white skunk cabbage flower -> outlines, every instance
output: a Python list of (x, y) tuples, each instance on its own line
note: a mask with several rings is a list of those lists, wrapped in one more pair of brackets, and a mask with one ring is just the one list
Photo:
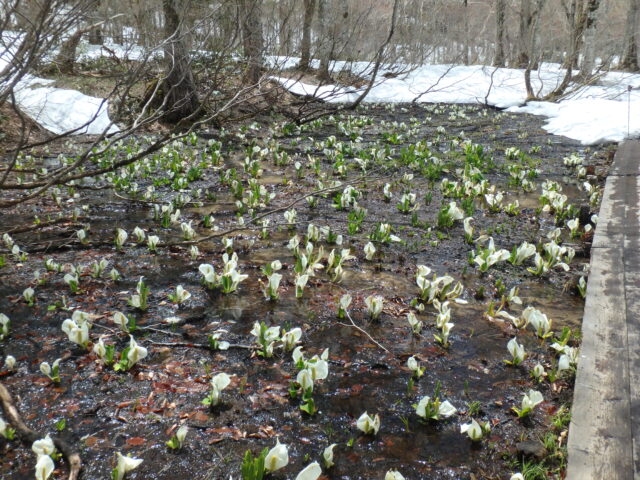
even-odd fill
[(522, 316), (525, 321), (531, 325), (535, 329), (536, 333), (539, 337), (543, 338), (547, 337), (551, 335), (551, 328), (552, 322), (547, 316), (539, 310), (529, 306), (522, 312)]
[(323, 450), (323, 454), (322, 454), (325, 465), (326, 468), (330, 468), (335, 465), (334, 464), (334, 455), (333, 450), (337, 444), (336, 445), (335, 443), (330, 445)]
[(127, 332), (128, 334), (128, 329), (129, 321), (125, 314), (121, 313), (123, 312), (115, 311), (112, 317), (113, 321), (123, 332)]
[(116, 249), (120, 250), (128, 238), (128, 233), (124, 230), (121, 228), (117, 228), (114, 242), (116, 247)]
[(49, 456), (53, 454), (56, 450), (55, 446), (51, 437), (47, 434), (45, 438), (34, 441), (32, 445), (32, 451), (38, 455), (44, 455)]
[(412, 356), (408, 358), (407, 362), (407, 366), (412, 372), (414, 377), (419, 379), (424, 373), (424, 368), (421, 368), (418, 360), (413, 356)]
[(322, 470), (318, 462), (313, 462), (303, 469), (295, 478), (295, 480), (317, 480), (320, 476), (322, 474)]
[(515, 366), (519, 365), (524, 359), (526, 355), (525, 349), (523, 345), (518, 344), (516, 336), (507, 343), (507, 348), (512, 357), (511, 361), (506, 362)]
[(36, 480), (47, 480), (55, 468), (54, 463), (50, 456), (46, 455), (38, 455), (38, 458), (35, 469), (35, 476)]
[(438, 400), (433, 400), (428, 396), (424, 396), (415, 407), (416, 414), (421, 417), (427, 419), (439, 420), (441, 418), (447, 418), (455, 414), (458, 410), (448, 401), (441, 402)]
[(385, 475), (384, 480), (405, 480), (405, 477), (400, 473), (396, 470), (388, 470)]
[(384, 303), (384, 298), (381, 296), (375, 296), (371, 295), (365, 298), (365, 303), (367, 307), (368, 312), (372, 319), (377, 319), (382, 311)]
[(539, 392), (531, 389), (528, 393), (523, 395), (521, 406), (522, 406), (522, 410), (526, 410), (530, 411), (538, 405), (544, 401), (542, 394)]
[(176, 432), (176, 437), (180, 446), (184, 444), (185, 439), (189, 429), (187, 425), (182, 425)]
[(289, 351), (293, 349), (298, 342), (299, 344), (302, 334), (302, 330), (297, 327), (289, 331), (285, 331), (281, 337), (281, 340), (283, 344), (285, 351)]
[(461, 435), (466, 433), (469, 438), (473, 441), (477, 441), (481, 440), (484, 434), (483, 428), (480, 425), (475, 419), (471, 419), (471, 422), (468, 424), (461, 424), (460, 429)]
[(369, 242), (365, 245), (364, 250), (366, 260), (372, 260), (376, 250), (375, 246), (370, 242)]
[(368, 435), (375, 435), (378, 433), (381, 423), (380, 418), (377, 413), (373, 418), (369, 416), (367, 412), (364, 412), (358, 419), (356, 424), (357, 428), (363, 432)]
[(278, 438), (276, 444), (266, 455), (264, 464), (266, 472), (271, 473), (280, 469), (284, 467), (288, 464), (289, 460), (288, 454), (288, 450), (287, 446), (280, 443)]
[(15, 357), (11, 355), (7, 355), (4, 360), (5, 368), (6, 366), (7, 370), (12, 371), (15, 369), (16, 362), (16, 358)]
[(85, 322), (80, 325), (71, 319), (66, 319), (62, 324), (61, 328), (64, 333), (68, 335), (68, 339), (72, 342), (81, 346), (86, 347), (89, 340), (88, 324)]
[(133, 231), (133, 234), (136, 238), (137, 243), (141, 243), (144, 242), (146, 235), (144, 231), (138, 226), (136, 226)]
[(148, 352), (146, 348), (138, 345), (132, 335), (130, 338), (129, 351), (127, 357), (129, 363), (129, 367), (131, 367), (139, 361), (143, 359), (147, 356)]
[(296, 378), (296, 382), (300, 385), (305, 392), (309, 392), (313, 390), (314, 382), (312, 374), (310, 370), (305, 368), (299, 372)]
[(135, 469), (142, 463), (142, 459), (130, 457), (117, 452), (117, 463), (116, 472), (114, 480), (121, 480), (125, 477), (126, 473)]
[(211, 379), (212, 395), (212, 406), (217, 405), (222, 391), (230, 384), (231, 380), (228, 374), (221, 372), (216, 375)]

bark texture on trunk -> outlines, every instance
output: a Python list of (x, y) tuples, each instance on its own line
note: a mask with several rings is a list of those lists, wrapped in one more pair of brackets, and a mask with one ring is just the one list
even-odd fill
[(328, 21), (327, 17), (328, 13), (327, 8), (327, 0), (318, 0), (318, 37), (319, 44), (318, 53), (320, 62), (320, 66), (318, 72), (318, 79), (321, 81), (330, 81), (331, 79), (329, 72), (329, 65), (331, 57), (332, 43), (331, 39), (328, 38)]
[(469, 27), (469, 19), (468, 0), (463, 0), (464, 14), (464, 35), (463, 58), (463, 63), (468, 66), (470, 62), (470, 57), (469, 52), (470, 48)]
[[(571, 0), (571, 3), (566, 7), (565, 14), (570, 30), (569, 38), (568, 53), (564, 62), (565, 74), (560, 84), (551, 92), (542, 98), (543, 100), (554, 101), (562, 97), (566, 92), (573, 78), (573, 73), (578, 64), (578, 60), (584, 44), (586, 32), (591, 29), (595, 29), (597, 20), (597, 13), (602, 0)], [(582, 72), (582, 80), (586, 79), (585, 72)]]
[(505, 67), (505, 27), (506, 7), (505, 0), (496, 0), (496, 43), (494, 60), (493, 62), (493, 66), (500, 67)]
[(53, 63), (60, 73), (67, 74), (72, 74), (74, 71), (77, 49), (82, 36), (85, 32), (82, 30), (77, 30), (62, 43), (60, 50)]
[(244, 76), (244, 82), (247, 84), (258, 84), (262, 73), (263, 61), (262, 57), (264, 48), (264, 44), (262, 24), (260, 17), (260, 4), (261, 0), (240, 0), (239, 3), (240, 9), (239, 9), (243, 43), (244, 56), (247, 63), (247, 67)]
[(515, 61), (515, 67), (520, 68), (526, 68), (529, 63), (529, 34), (533, 18), (531, 6), (531, 0), (521, 0), (520, 14), (519, 17), (518, 52)]
[(311, 30), (316, 1), (314, 0), (304, 0), (304, 14), (301, 45), (301, 57), (299, 65), (299, 68), (303, 70), (309, 70), (311, 57), (310, 53), (311, 47)]
[(164, 104), (163, 120), (170, 122), (177, 122), (194, 114), (201, 107), (198, 99), (188, 51), (182, 33), (182, 26), (179, 12), (182, 6), (180, 0), (163, 0), (163, 11), (165, 19), (165, 45), (164, 49), (165, 61), (165, 76), (163, 80)]
[(621, 68), (630, 71), (636, 71), (640, 70), (640, 66), (638, 60), (638, 45), (637, 47), (638, 36), (637, 32), (638, 26), (638, 19), (640, 8), (640, 0), (629, 0), (629, 7), (625, 31), (624, 50), (623, 57), (621, 63)]

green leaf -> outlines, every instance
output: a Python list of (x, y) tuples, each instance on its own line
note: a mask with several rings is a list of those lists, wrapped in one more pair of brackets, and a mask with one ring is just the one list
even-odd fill
[(55, 427), (57, 431), (62, 432), (66, 427), (66, 419), (63, 418), (61, 419), (55, 423)]
[(169, 448), (174, 449), (178, 449), (180, 446), (179, 442), (176, 436), (174, 434), (170, 440), (166, 442), (166, 444)]

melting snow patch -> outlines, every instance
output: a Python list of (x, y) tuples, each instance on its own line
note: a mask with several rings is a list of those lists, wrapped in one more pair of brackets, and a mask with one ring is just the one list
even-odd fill
[(102, 134), (106, 129), (108, 133), (118, 132), (118, 128), (111, 124), (108, 114), (108, 102), (100, 98), (85, 95), (78, 91), (63, 89), (47, 86), (52, 81), (30, 77), (20, 83), (15, 89), (16, 100), (21, 110), (32, 118), (43, 127), (55, 134), (60, 134), (73, 131), (73, 134)]

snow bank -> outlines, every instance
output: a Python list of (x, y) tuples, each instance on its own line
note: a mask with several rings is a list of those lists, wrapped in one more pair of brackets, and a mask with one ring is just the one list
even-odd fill
[(109, 134), (119, 131), (116, 126), (111, 124), (108, 114), (108, 102), (100, 98), (85, 95), (76, 90), (62, 89), (49, 86), (53, 81), (32, 77), (28, 77), (20, 82), (14, 90), (17, 103), (20, 109), (43, 127), (55, 134), (60, 134), (73, 131), (73, 134), (102, 134), (106, 129)]
[[(106, 129), (108, 134), (120, 131), (110, 120), (108, 114), (108, 102), (103, 99), (85, 95), (78, 91), (51, 87), (53, 81), (26, 74), (14, 87), (14, 93), (17, 105), (22, 111), (40, 125), (55, 134), (70, 132), (74, 134), (102, 134)], [(9, 36), (5, 31), (2, 37), (5, 47), (0, 47), (0, 72), (11, 61), (17, 44), (14, 37)]]
[[(581, 88), (568, 98), (558, 103), (540, 102), (530, 102), (525, 105), (526, 95), (523, 70), (480, 66), (429, 65), (416, 68), (396, 78), (385, 78), (380, 76), (364, 102), (414, 102), (465, 103), (486, 103), (513, 112), (540, 115), (548, 117), (545, 129), (551, 133), (575, 139), (586, 145), (612, 141), (620, 141), (628, 136), (635, 137), (640, 136), (640, 90), (633, 90), (629, 96), (628, 86), (640, 89), (640, 76), (621, 72), (611, 72), (600, 79), (599, 84)], [(293, 93), (315, 96), (329, 102), (343, 103), (353, 101), (362, 91), (331, 85), (319, 87), (280, 77), (271, 77)], [(561, 82), (564, 72), (558, 65), (544, 64), (540, 71), (532, 73), (532, 88), (541, 95), (551, 91)], [(282, 61), (275, 59), (273, 63), (279, 66), (292, 66), (296, 64), (295, 60)], [(334, 62), (332, 66), (333, 72), (350, 67), (343, 62)], [(360, 71), (367, 72), (370, 64), (355, 64)]]

